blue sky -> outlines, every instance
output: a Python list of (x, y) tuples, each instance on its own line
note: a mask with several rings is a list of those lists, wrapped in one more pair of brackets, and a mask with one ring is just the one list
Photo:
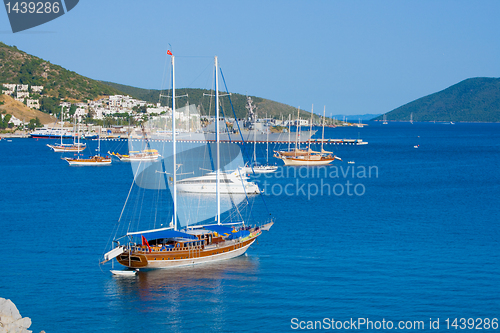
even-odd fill
[(12, 34), (5, 9), (0, 9), (0, 41), (91, 78), (145, 88), (160, 89), (162, 84), (167, 49), (171, 46), (176, 57), (177, 87), (208, 88), (204, 73), (210, 73), (214, 55), (218, 56), (230, 91), (263, 97), (307, 110), (314, 104), (314, 111), (320, 113), (326, 105), (327, 114), (349, 114), (384, 113), (418, 98), (441, 90), (470, 77), (500, 77), (500, 1), (440, 1), (428, 0), (414, 1), (396, 0), (392, 1), (276, 0), (188, 1), (150, 0), (146, 1), (118, 0), (81, 0), (73, 10), (50, 22), (23, 32)]

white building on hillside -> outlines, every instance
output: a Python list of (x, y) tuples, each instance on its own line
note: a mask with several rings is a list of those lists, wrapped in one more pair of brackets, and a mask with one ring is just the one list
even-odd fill
[(68, 108), (67, 109), (71, 108), (71, 103), (69, 102), (61, 102), (59, 105), (59, 106), (64, 107)]
[(43, 88), (43, 86), (31, 86), (31, 91), (34, 93), (38, 93), (42, 92)]
[(29, 98), (29, 92), (17, 91), (17, 99)]
[(12, 93), (13, 93), (16, 87), (16, 84), (11, 84), (3, 83), (2, 86)]
[(26, 84), (27, 85), (22, 84), (18, 84), (17, 86), (17, 90), (18, 92), (23, 91), (28, 91), (28, 85)]
[[(19, 126), (23, 124), (25, 124), (26, 123), (22, 121), (15, 117), (16, 116), (11, 115), (11, 117), (9, 121), (9, 125), (11, 123), (15, 126)], [(0, 115), (2, 119), (6, 116), (2, 114), (3, 115)]]
[(27, 98), (26, 103), (29, 108), (40, 109), (40, 107), (39, 100), (32, 99), (28, 99)]
[(78, 122), (82, 122), (80, 121), (84, 118), (86, 118), (87, 114), (88, 113), (86, 109), (82, 108), (77, 108), (75, 112), (74, 117), (76, 117), (77, 120), (78, 118)]

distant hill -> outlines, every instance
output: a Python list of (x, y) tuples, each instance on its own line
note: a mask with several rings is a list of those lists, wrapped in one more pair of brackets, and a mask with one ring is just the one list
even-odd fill
[[(257, 107), (257, 113), (259, 118), (264, 118), (265, 116), (279, 118), (282, 114), (285, 119), (289, 118), (287, 114), (291, 114), (294, 120), (297, 116), (297, 108), (284, 104), (254, 96), (250, 96)], [(194, 104), (200, 107), (200, 111), (202, 115), (208, 115), (210, 106), (210, 97), (203, 95), (213, 93), (205, 89), (196, 89), (176, 88), (176, 96), (187, 95), (189, 97), (182, 97), (177, 99), (176, 104), (179, 108), (187, 104), (185, 103)], [(167, 99), (165, 98), (159, 99), (160, 90), (154, 90), (138, 88), (110, 82), (100, 81), (107, 85), (135, 98), (146, 101), (150, 103), (156, 103), (161, 102), (162, 105), (166, 105)], [(237, 118), (245, 118), (247, 115), (246, 102), (247, 96), (235, 93), (231, 93), (231, 99)], [(231, 106), (227, 97), (221, 97), (223, 111), (227, 117), (233, 117)], [(309, 119), (311, 115), (308, 111), (300, 110), (300, 117), (304, 119)], [(319, 119), (317, 115), (314, 115), (314, 119)], [(164, 91), (161, 93), (164, 95), (168, 92)], [(213, 103), (211, 113), (213, 116)]]
[(40, 96), (42, 111), (49, 112), (59, 112), (59, 103), (61, 99), (86, 102), (97, 98), (104, 95), (123, 94), (118, 90), (98, 81), (93, 80), (34, 56), (19, 50), (14, 46), (9, 46), (0, 42), (0, 83), (40, 85), (45, 87)]
[[(439, 92), (423, 97), (393, 110), (387, 113), (386, 117), (388, 121), (409, 121), (412, 113), (414, 121), (432, 121), (475, 122), (500, 122), (500, 78), (483, 78), (473, 78), (467, 79)], [(382, 115), (372, 120), (383, 120)]]

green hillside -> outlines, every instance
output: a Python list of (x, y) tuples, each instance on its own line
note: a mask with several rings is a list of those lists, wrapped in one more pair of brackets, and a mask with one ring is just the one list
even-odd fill
[(45, 87), (40, 96), (42, 111), (51, 113), (60, 111), (58, 105), (61, 100), (88, 102), (86, 100), (92, 100), (104, 95), (123, 94), (118, 90), (98, 81), (93, 80), (34, 56), (28, 54), (19, 50), (14, 46), (12, 47), (0, 42), (0, 83), (40, 85)]
[[(387, 120), (391, 121), (409, 121), (412, 113), (414, 121), (432, 121), (475, 122), (500, 122), (500, 78), (471, 78), (460, 82), (448, 88), (436, 93), (423, 97), (393, 110), (386, 114)], [(372, 120), (382, 120), (384, 116), (380, 116)]]

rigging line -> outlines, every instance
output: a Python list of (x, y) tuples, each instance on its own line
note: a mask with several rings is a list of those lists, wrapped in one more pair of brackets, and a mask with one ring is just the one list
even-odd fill
[(233, 143), (231, 141), (231, 139), (230, 133), (228, 125), (226, 121), (225, 113), (224, 112), (222, 104), (220, 107), (226, 128), (226, 130), (228, 134), (228, 139), (229, 143)]
[(192, 89), (194, 88), (190, 88), (194, 83), (195, 82), (199, 79), (198, 78), (204, 74), (206, 70), (212, 66), (214, 65), (212, 63), (208, 63), (207, 65), (193, 81), (192, 79), (192, 82), (187, 85), (185, 89)]
[(162, 91), (165, 84), (164, 77), (165, 79), (165, 74), (167, 66), (168, 57), (165, 57), (164, 69), (163, 72), (161, 85), (160, 89), (161, 87), (159, 94), (159, 103), (161, 103), (161, 91)]
[(178, 57), (183, 58), (208, 58), (213, 59), (213, 56), (188, 56), (184, 55), (184, 56), (175, 55), (176, 58), (180, 58)]
[[(239, 123), (238, 119), (236, 116), (234, 107), (229, 93), (222, 70), (222, 68), (220, 68), (221, 76), (223, 80), (226, 91), (229, 97), (229, 99), (232, 111), (235, 118), (238, 129), (238, 131), (240, 134), (241, 139), (243, 143), (242, 145), (243, 147), (243, 156), (247, 158), (247, 161), (250, 161), (249, 154), (247, 150), (247, 146), (246, 142), (243, 137)], [(250, 165), (252, 171), (255, 177), (255, 173), (252, 165)]]
[[(223, 80), (224, 85), (226, 89), (227, 95), (228, 93), (230, 103), (232, 108), (233, 113), (235, 117), (238, 128), (243, 144), (244, 148), (246, 143), (246, 142), (243, 138), (243, 137), (235, 112), (234, 107), (231, 100), (228, 90), (225, 80), (222, 70), (222, 68), (220, 68), (221, 76)], [(267, 211), (268, 212), (270, 216), (271, 215), (266, 202), (262, 193), (261, 191), (259, 194), (263, 201)], [(256, 175), (254, 170), (253, 167), (254, 166), (251, 166), (254, 176)], [(247, 160), (250, 160), (248, 154), (246, 154)], [(245, 152), (247, 151), (245, 150), (244, 150)]]

